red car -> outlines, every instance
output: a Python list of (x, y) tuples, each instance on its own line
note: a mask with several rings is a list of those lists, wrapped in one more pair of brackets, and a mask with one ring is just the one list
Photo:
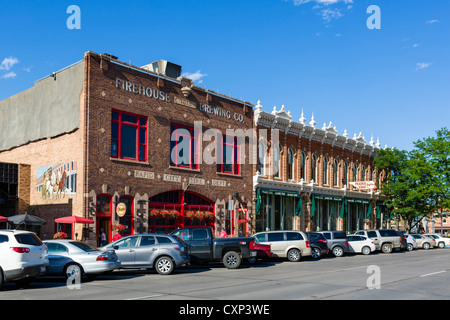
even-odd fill
[(254, 240), (250, 242), (250, 248), (251, 250), (255, 250), (257, 252), (257, 256), (249, 259), (248, 258), (248, 262), (252, 264), (256, 263), (257, 259), (263, 259), (270, 258), (274, 255), (273, 254), (270, 250), (271, 250), (271, 246), (270, 245), (260, 244), (256, 238), (253, 238)]

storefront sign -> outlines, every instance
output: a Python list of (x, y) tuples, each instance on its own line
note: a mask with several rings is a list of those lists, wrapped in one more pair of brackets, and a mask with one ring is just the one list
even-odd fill
[(240, 122), (244, 122), (244, 116), (241, 114), (237, 113), (233, 113), (229, 110), (227, 110), (223, 108), (200, 103), (199, 106), (199, 110), (206, 113), (220, 117), (222, 117), (228, 119), (232, 119), (232, 118), (236, 121)]
[(124, 217), (126, 213), (126, 204), (121, 202), (121, 203), (118, 204), (116, 208), (116, 214), (120, 217)]
[(181, 183), (181, 176), (176, 175), (164, 174), (163, 176), (163, 180), (165, 181), (176, 182)]
[(122, 89), (122, 90), (136, 94), (142, 95), (147, 97), (166, 102), (170, 102), (170, 98), (169, 93), (166, 93), (160, 90), (149, 88), (151, 87), (145, 87), (145, 86), (128, 81), (117, 78), (116, 81), (116, 88)]
[(173, 99), (175, 103), (192, 108), (196, 109), (197, 108), (197, 104), (194, 102), (174, 96), (174, 99)]
[(349, 182), (350, 186), (351, 185), (360, 191), (368, 191), (372, 190), (376, 191), (377, 189), (375, 182), (371, 181), (357, 181), (355, 182)]
[(144, 171), (135, 170), (134, 173), (134, 177), (138, 178), (149, 179), (154, 179), (154, 172)]
[(189, 178), (189, 182), (190, 184), (201, 185), (205, 185), (205, 179), (201, 178)]
[(211, 185), (214, 186), (225, 187), (227, 186), (226, 181), (222, 180), (218, 180), (212, 179), (211, 181)]

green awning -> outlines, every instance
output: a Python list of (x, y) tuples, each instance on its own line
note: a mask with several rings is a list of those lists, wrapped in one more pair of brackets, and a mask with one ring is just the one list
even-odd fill
[(349, 200), (345, 199), (344, 200), (342, 203), (341, 207), (340, 216), (341, 218), (345, 216), (346, 213), (347, 215), (347, 201)]
[(302, 207), (302, 199), (303, 198), (299, 197), (296, 208), (296, 215), (301, 215)]
[(312, 218), (315, 214), (316, 205), (315, 200), (315, 195), (313, 195), (312, 198), (311, 212), (310, 213), (310, 214)]
[(256, 213), (259, 214), (261, 209), (261, 193), (260, 189), (257, 190), (256, 201)]
[(369, 200), (369, 205), (366, 217), (368, 219), (372, 218), (371, 217), (372, 209), (372, 205), (370, 201)]

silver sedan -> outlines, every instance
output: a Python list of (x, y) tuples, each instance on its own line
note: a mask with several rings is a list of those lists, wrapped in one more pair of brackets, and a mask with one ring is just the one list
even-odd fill
[(179, 238), (170, 235), (160, 234), (139, 234), (124, 237), (101, 248), (103, 250), (115, 250), (122, 264), (121, 268), (154, 268), (160, 274), (164, 275), (171, 274), (175, 268), (188, 263), (189, 259), (187, 247)]
[(81, 276), (85, 275), (89, 277), (119, 269), (121, 265), (121, 263), (113, 250), (101, 250), (79, 241), (69, 240), (45, 240), (44, 243), (48, 249), (49, 268), (48, 269), (47, 274), (56, 275), (63, 275), (67, 278), (65, 279), (78, 277), (81, 281)]
[(415, 238), (417, 245), (418, 248), (422, 248), (426, 250), (437, 246), (435, 239), (430, 238), (419, 234), (411, 234), (411, 236), (413, 236)]

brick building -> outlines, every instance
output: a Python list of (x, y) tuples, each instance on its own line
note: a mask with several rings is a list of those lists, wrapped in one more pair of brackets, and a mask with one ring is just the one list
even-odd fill
[[(217, 233), (223, 227), (231, 234), (250, 231), (252, 219), (252, 183), (254, 166), (236, 161), (241, 154), (237, 139), (227, 135), (227, 130), (241, 129), (246, 130), (253, 128), (253, 104), (232, 98), (195, 86), (191, 80), (180, 76), (182, 68), (164, 60), (142, 67), (129, 65), (110, 55), (87, 52), (83, 60), (36, 82), (33, 87), (0, 102), (0, 162), (23, 164), (29, 167), (29, 199), (26, 211), (48, 221), (41, 229), (41, 236), (52, 236), (57, 230), (67, 230), (75, 238), (95, 242), (102, 228), (110, 241), (118, 225), (124, 226), (123, 234), (151, 232), (168, 232), (182, 226), (208, 225), (214, 227)], [(54, 219), (72, 215), (80, 216), (94, 220), (92, 225), (55, 225)], [(211, 154), (229, 161), (210, 164), (200, 151), (213, 145), (217, 148)], [(209, 140), (205, 138), (210, 131), (221, 133)]]
[(254, 182), (255, 216), (255, 231), (289, 229), (310, 231), (323, 230), (343, 230), (351, 232), (358, 229), (386, 227), (389, 219), (385, 214), (386, 210), (381, 204), (382, 196), (375, 188), (383, 177), (373, 166), (373, 159), (380, 144), (371, 140), (368, 144), (362, 135), (349, 137), (346, 131), (340, 136), (332, 123), (317, 128), (313, 115), (311, 122), (305, 123), (303, 112), (299, 121), (292, 120), (292, 116), (283, 107), (278, 111), (275, 106), (272, 112), (264, 112), (261, 105), (259, 101), (254, 114), (254, 122), (258, 132), (258, 165), (255, 170)]

